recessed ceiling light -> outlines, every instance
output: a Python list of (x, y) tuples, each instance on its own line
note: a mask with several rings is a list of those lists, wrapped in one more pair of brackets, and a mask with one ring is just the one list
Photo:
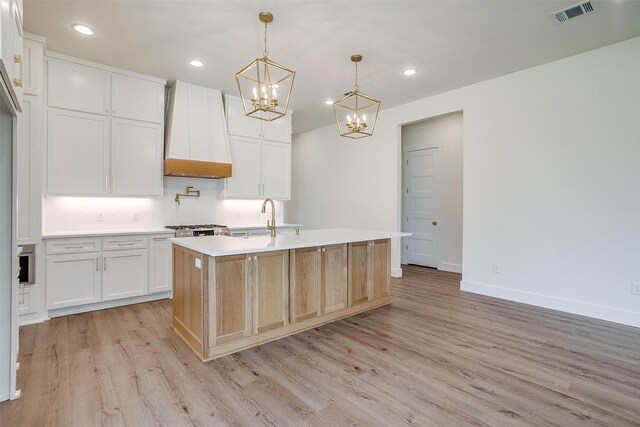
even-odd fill
[(74, 30), (84, 35), (94, 35), (95, 31), (89, 27), (85, 25), (81, 24), (73, 24), (72, 27)]
[(414, 69), (407, 69), (403, 71), (403, 74), (406, 76), (412, 76), (416, 74), (418, 72)]
[(327, 100), (326, 100), (323, 102), (327, 105), (331, 105), (335, 102), (333, 100), (329, 99)]
[(201, 61), (195, 59), (190, 61), (190, 65), (194, 66), (195, 67), (203, 67), (204, 65), (205, 64)]

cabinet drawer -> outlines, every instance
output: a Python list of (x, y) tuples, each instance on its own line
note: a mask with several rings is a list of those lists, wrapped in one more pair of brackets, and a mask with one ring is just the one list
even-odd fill
[(148, 247), (148, 236), (113, 236), (115, 237), (102, 238), (102, 250), (105, 251), (117, 250), (140, 249), (144, 249)]
[(73, 238), (71, 239), (57, 239), (47, 240), (46, 245), (46, 255), (58, 254), (81, 253), (100, 251), (100, 238)]

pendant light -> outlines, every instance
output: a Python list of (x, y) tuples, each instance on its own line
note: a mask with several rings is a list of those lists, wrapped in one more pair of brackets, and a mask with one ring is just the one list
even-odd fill
[(268, 58), (267, 45), (267, 24), (273, 21), (273, 15), (268, 12), (261, 12), (258, 17), (260, 22), (264, 23), (264, 49), (263, 56), (256, 59), (237, 73), (236, 78), (245, 113), (247, 116), (267, 121), (278, 119), (286, 114), (295, 76), (295, 71), (281, 65)]
[(371, 136), (374, 131), (381, 102), (359, 91), (358, 82), (358, 64), (362, 59), (362, 55), (351, 55), (351, 61), (355, 63), (355, 80), (354, 89), (346, 94), (341, 98), (333, 103), (333, 106), (336, 122), (340, 136), (355, 139)]

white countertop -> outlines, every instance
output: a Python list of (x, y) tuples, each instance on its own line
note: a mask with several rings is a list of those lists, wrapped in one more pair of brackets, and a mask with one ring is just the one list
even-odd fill
[(43, 232), (42, 237), (44, 239), (59, 238), (82, 237), (93, 237), (117, 235), (162, 234), (174, 234), (176, 231), (164, 228), (141, 228), (139, 229), (124, 229), (102, 230), (92, 230), (70, 231), (48, 232)]
[(371, 230), (349, 229), (320, 229), (318, 230), (302, 230), (300, 234), (286, 233), (279, 234), (275, 237), (267, 236), (255, 236), (247, 238), (240, 237), (216, 236), (173, 238), (169, 239), (174, 244), (211, 256), (220, 256), (291, 249), (316, 246), (320, 246), (381, 239), (406, 237), (411, 235), (411, 233)]
[[(230, 231), (246, 230), (253, 229), (267, 229), (266, 221), (263, 223), (258, 224), (238, 225), (229, 225), (228, 227)], [(303, 226), (302, 224), (282, 223), (276, 223), (276, 228), (302, 228)]]

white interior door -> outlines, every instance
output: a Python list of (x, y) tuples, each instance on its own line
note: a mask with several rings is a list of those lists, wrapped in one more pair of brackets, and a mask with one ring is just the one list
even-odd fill
[(404, 163), (405, 171), (405, 189), (404, 194), (405, 230), (414, 234), (405, 240), (405, 262), (430, 267), (438, 268), (440, 263), (441, 251), (440, 229), (439, 220), (441, 208), (440, 180), (440, 149), (436, 147), (423, 149), (407, 150)]

